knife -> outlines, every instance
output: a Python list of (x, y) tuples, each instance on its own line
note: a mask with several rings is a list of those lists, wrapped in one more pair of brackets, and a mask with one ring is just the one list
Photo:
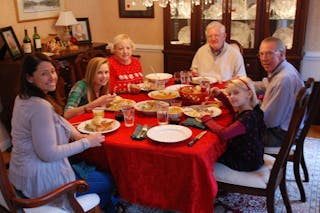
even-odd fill
[(190, 147), (194, 145), (197, 141), (207, 133), (207, 131), (203, 131), (197, 135), (193, 140), (188, 143), (189, 148)]

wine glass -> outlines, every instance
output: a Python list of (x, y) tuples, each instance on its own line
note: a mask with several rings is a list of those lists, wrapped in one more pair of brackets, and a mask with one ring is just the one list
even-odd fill
[(204, 93), (206, 95), (205, 98), (204, 102), (202, 102), (202, 105), (205, 105), (208, 101), (210, 97), (211, 82), (208, 80), (202, 80), (200, 81), (201, 93)]

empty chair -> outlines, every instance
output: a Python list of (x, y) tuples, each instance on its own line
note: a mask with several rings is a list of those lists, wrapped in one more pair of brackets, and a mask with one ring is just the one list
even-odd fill
[(214, 166), (214, 174), (218, 183), (218, 188), (228, 192), (236, 192), (264, 196), (267, 198), (267, 211), (270, 213), (274, 213), (274, 199), (276, 188), (280, 185), (280, 189), (284, 203), (288, 212), (292, 212), (291, 206), (288, 197), (285, 180), (287, 160), (289, 153), (291, 147), (296, 138), (299, 127), (301, 123), (310, 97), (305, 87), (299, 91), (293, 112), (295, 116), (291, 118), (288, 131), (286, 135), (285, 140), (280, 149), (279, 153), (275, 158), (264, 153), (264, 164), (259, 170), (248, 172), (236, 171), (220, 163), (216, 163)]
[(78, 213), (89, 212), (96, 212), (98, 213), (100, 209), (99, 205), (100, 199), (97, 194), (87, 194), (79, 197), (75, 197), (75, 192), (85, 192), (89, 187), (84, 180), (77, 180), (64, 185), (49, 193), (40, 197), (27, 199), (18, 197), (15, 192), (13, 185), (10, 183), (8, 178), (4, 160), (1, 151), (0, 153), (0, 212), (17, 213), (15, 212), (38, 213), (67, 213), (68, 211), (57, 207), (48, 205), (51, 202), (60, 197), (64, 195), (66, 200), (68, 199), (73, 210)]
[[(315, 86), (313, 78), (309, 78), (305, 84), (307, 89), (309, 90), (310, 96), (309, 102), (307, 106), (306, 114), (304, 119), (303, 126), (300, 130), (297, 136), (295, 143), (290, 152), (287, 160), (293, 162), (293, 168), (295, 179), (299, 189), (301, 202), (306, 202), (306, 198), (304, 189), (300, 174), (300, 164), (302, 168), (304, 173), (304, 178), (307, 183), (309, 180), (309, 176), (304, 157), (303, 149), (304, 145), (304, 141), (309, 130), (312, 124), (314, 118), (318, 110), (317, 103), (319, 97), (320, 87)], [(280, 149), (279, 147), (265, 147), (265, 153), (271, 155), (276, 156)]]

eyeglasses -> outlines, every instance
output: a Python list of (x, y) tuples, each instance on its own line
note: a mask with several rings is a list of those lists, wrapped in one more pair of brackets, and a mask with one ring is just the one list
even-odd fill
[(272, 56), (280, 52), (278, 51), (280, 50), (277, 50), (273, 51), (259, 52), (258, 55), (260, 57), (264, 57), (262, 56), (268, 57)]

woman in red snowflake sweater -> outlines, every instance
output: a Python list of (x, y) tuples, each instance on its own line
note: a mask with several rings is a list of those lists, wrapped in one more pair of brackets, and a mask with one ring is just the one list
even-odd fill
[(135, 45), (129, 36), (125, 34), (118, 34), (113, 40), (111, 47), (111, 53), (113, 53), (113, 56), (109, 57), (108, 61), (109, 65), (110, 76), (109, 89), (111, 93), (136, 93), (140, 92), (140, 88), (139, 84), (143, 83), (143, 79), (142, 68), (139, 60), (131, 55), (135, 48)]

